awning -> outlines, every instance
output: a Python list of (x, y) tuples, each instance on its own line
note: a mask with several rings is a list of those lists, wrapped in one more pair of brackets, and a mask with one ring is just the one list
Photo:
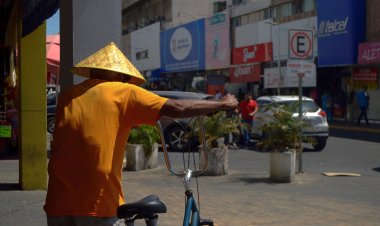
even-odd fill
[(23, 6), (22, 29), (22, 37), (24, 37), (32, 32), (39, 26), (47, 19), (54, 15), (59, 8), (59, 0), (23, 0)]

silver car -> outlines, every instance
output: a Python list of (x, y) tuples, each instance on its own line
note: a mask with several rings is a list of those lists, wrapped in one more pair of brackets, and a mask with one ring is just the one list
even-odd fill
[[(315, 138), (315, 143), (313, 143), (313, 146), (316, 151), (320, 151), (324, 149), (329, 135), (329, 126), (327, 120), (326, 113), (315, 103), (313, 99), (307, 97), (303, 97), (302, 101), (302, 105), (303, 119), (309, 126), (303, 130), (303, 135), (306, 137), (311, 137)], [(254, 138), (260, 139), (263, 135), (260, 128), (267, 120), (270, 120), (270, 115), (274, 113), (267, 108), (270, 104), (287, 105), (291, 105), (296, 103), (300, 100), (298, 96), (263, 96), (256, 99), (259, 106), (259, 110), (256, 114), (252, 129), (251, 134)], [(293, 117), (298, 117), (299, 113), (298, 109), (293, 113)]]
[[(188, 146), (188, 141), (185, 137), (187, 125), (188, 125), (191, 119), (189, 118), (177, 119), (169, 118), (171, 117), (162, 116), (159, 120), (162, 126), (166, 144), (168, 144), (171, 151), (183, 151)], [(173, 99), (203, 99), (207, 100), (213, 98), (213, 96), (208, 94), (191, 92), (179, 91), (151, 91), (160, 96)]]

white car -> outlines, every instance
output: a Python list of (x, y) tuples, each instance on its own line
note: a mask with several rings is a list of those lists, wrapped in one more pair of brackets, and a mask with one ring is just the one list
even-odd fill
[[(329, 135), (329, 126), (327, 120), (326, 113), (315, 103), (313, 99), (307, 97), (303, 97), (302, 104), (303, 120), (309, 124), (309, 126), (303, 130), (303, 135), (306, 137), (311, 137), (315, 138), (315, 143), (313, 143), (313, 146), (316, 151), (320, 151), (324, 149)], [(254, 122), (252, 127), (251, 134), (253, 138), (260, 139), (263, 135), (260, 127), (270, 120), (270, 115), (274, 113), (268, 109), (268, 106), (277, 104), (281, 106), (282, 105), (291, 105), (296, 103), (300, 100), (298, 96), (263, 96), (255, 99), (259, 106), (259, 111), (256, 113)], [(298, 107), (293, 113), (293, 117), (298, 117), (299, 113)]]

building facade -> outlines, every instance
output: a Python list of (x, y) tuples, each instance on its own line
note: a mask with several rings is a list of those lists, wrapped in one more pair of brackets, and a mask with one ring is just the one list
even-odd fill
[[(150, 81), (151, 88), (189, 90), (213, 93), (217, 90), (236, 94), (239, 87), (256, 95), (271, 94), (298, 94), (298, 73), (303, 73), (302, 89), (305, 95), (316, 93), (315, 100), (321, 105), (320, 98), (327, 91), (334, 99), (334, 118), (341, 120), (355, 120), (358, 114), (355, 98), (356, 93), (364, 86), (368, 87), (371, 98), (376, 99), (379, 94), (379, 83), (377, 49), (380, 44), (376, 42), (379, 36), (376, 10), (379, 4), (375, 1), (349, 1), (341, 0), (333, 5), (327, 0), (231, 0), (221, 1), (212, 0), (193, 3), (195, 1), (126, 1), (123, 5), (123, 50)], [(374, 122), (380, 119), (380, 107), (372, 100), (368, 116)], [(199, 7), (183, 7), (187, 4), (193, 4)]]

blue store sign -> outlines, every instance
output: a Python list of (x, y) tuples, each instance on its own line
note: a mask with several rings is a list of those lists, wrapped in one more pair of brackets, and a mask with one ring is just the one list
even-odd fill
[(361, 0), (317, 0), (318, 36), (318, 66), (321, 67), (327, 66), (346, 65), (357, 64), (358, 43), (365, 40), (365, 1)]
[(161, 50), (160, 48), (161, 60), (161, 67), (164, 71), (169, 72), (178, 72), (200, 70), (205, 70), (205, 19), (201, 19), (175, 28), (164, 31), (160, 33), (160, 42)]

